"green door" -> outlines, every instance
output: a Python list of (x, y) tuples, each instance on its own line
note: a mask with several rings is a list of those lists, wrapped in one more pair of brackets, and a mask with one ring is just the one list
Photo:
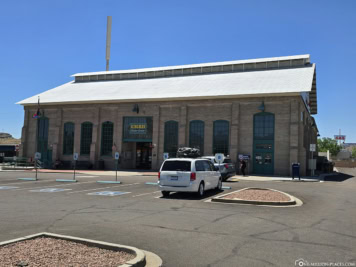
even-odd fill
[(254, 130), (253, 153), (253, 173), (263, 175), (274, 175), (274, 114), (265, 112), (261, 112), (254, 115)]
[(42, 167), (46, 168), (50, 168), (52, 163), (52, 150), (48, 150), (48, 137), (49, 123), (49, 119), (45, 117), (40, 117), (37, 121), (37, 152), (41, 152), (41, 157)]
[(263, 141), (257, 140), (259, 141), (255, 141), (254, 147), (253, 164), (253, 171), (255, 174), (268, 175), (272, 175), (274, 172), (274, 141), (272, 140), (267, 140)]

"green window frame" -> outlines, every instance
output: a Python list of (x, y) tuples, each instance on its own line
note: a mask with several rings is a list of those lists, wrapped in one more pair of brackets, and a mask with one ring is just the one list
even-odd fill
[(164, 151), (165, 153), (169, 153), (169, 157), (176, 157), (176, 155), (178, 148), (178, 122), (176, 121), (166, 121), (164, 125)]
[(93, 124), (90, 122), (83, 122), (81, 125), (81, 135), (80, 154), (83, 155), (90, 155), (90, 149), (92, 141), (92, 136)]
[(101, 140), (101, 155), (104, 156), (111, 156), (112, 152), (113, 141), (114, 125), (112, 122), (108, 121), (102, 123)]
[(274, 114), (265, 112), (261, 112), (254, 115), (254, 139), (257, 140), (274, 140), (275, 123), (275, 119)]
[(70, 122), (66, 122), (64, 124), (63, 144), (63, 154), (65, 155), (69, 155), (73, 154), (74, 150), (74, 123)]
[(197, 148), (200, 150), (200, 154), (203, 155), (204, 155), (204, 131), (205, 125), (203, 121), (199, 120), (195, 120), (190, 122), (189, 131), (189, 146), (193, 148)]
[(217, 153), (223, 153), (226, 157), (229, 153), (229, 122), (225, 120), (218, 120), (213, 122), (213, 152), (214, 156)]

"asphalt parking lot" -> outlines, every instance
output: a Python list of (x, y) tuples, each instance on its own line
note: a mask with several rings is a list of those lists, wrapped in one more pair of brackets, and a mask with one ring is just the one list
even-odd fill
[[(315, 182), (265, 182), (251, 181), (227, 182), (223, 184), (233, 189), (222, 191), (209, 191), (203, 199), (191, 194), (176, 193), (167, 198), (162, 198), (158, 186), (150, 184), (158, 181), (155, 176), (136, 176), (118, 177), (122, 184), (98, 184), (96, 180), (115, 180), (115, 176), (103, 176), (83, 174), (77, 174), (78, 183), (59, 183), (55, 179), (73, 179), (73, 173), (39, 173), (39, 181), (21, 181), (16, 178), (34, 177), (34, 173), (22, 172), (0, 172), (0, 241), (11, 239), (44, 231), (87, 238), (133, 246), (156, 253), (162, 258), (165, 266), (295, 266), (295, 261), (301, 258), (309, 262), (329, 262), (356, 263), (356, 180), (354, 170), (341, 170), (348, 173), (347, 178), (339, 181)], [(245, 187), (261, 187), (272, 188), (286, 192), (300, 198), (305, 204), (300, 207), (280, 208), (230, 204), (210, 203), (209, 199), (220, 194)]]

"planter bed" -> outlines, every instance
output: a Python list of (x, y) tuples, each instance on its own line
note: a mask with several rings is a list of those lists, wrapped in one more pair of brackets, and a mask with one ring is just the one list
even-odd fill
[(34, 235), (25, 237), (0, 243), (0, 266), (73, 266), (88, 266), (92, 267), (97, 266), (145, 266), (145, 256), (143, 252), (135, 248), (109, 243), (85, 239), (46, 233), (41, 233)]
[(245, 204), (266, 205), (274, 205), (278, 206), (291, 205), (295, 205), (296, 203), (295, 198), (283, 192), (272, 189), (256, 188), (246, 188), (234, 192), (222, 195), (218, 197), (212, 199), (213, 202), (239, 203)]

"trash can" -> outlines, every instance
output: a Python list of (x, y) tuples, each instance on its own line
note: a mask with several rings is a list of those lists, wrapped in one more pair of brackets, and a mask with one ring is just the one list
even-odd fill
[(292, 178), (295, 179), (293, 178), (298, 177), (300, 181), (300, 163), (293, 163), (292, 166)]
[(104, 160), (99, 160), (98, 163), (98, 169), (100, 170), (104, 170), (105, 166), (104, 165)]

